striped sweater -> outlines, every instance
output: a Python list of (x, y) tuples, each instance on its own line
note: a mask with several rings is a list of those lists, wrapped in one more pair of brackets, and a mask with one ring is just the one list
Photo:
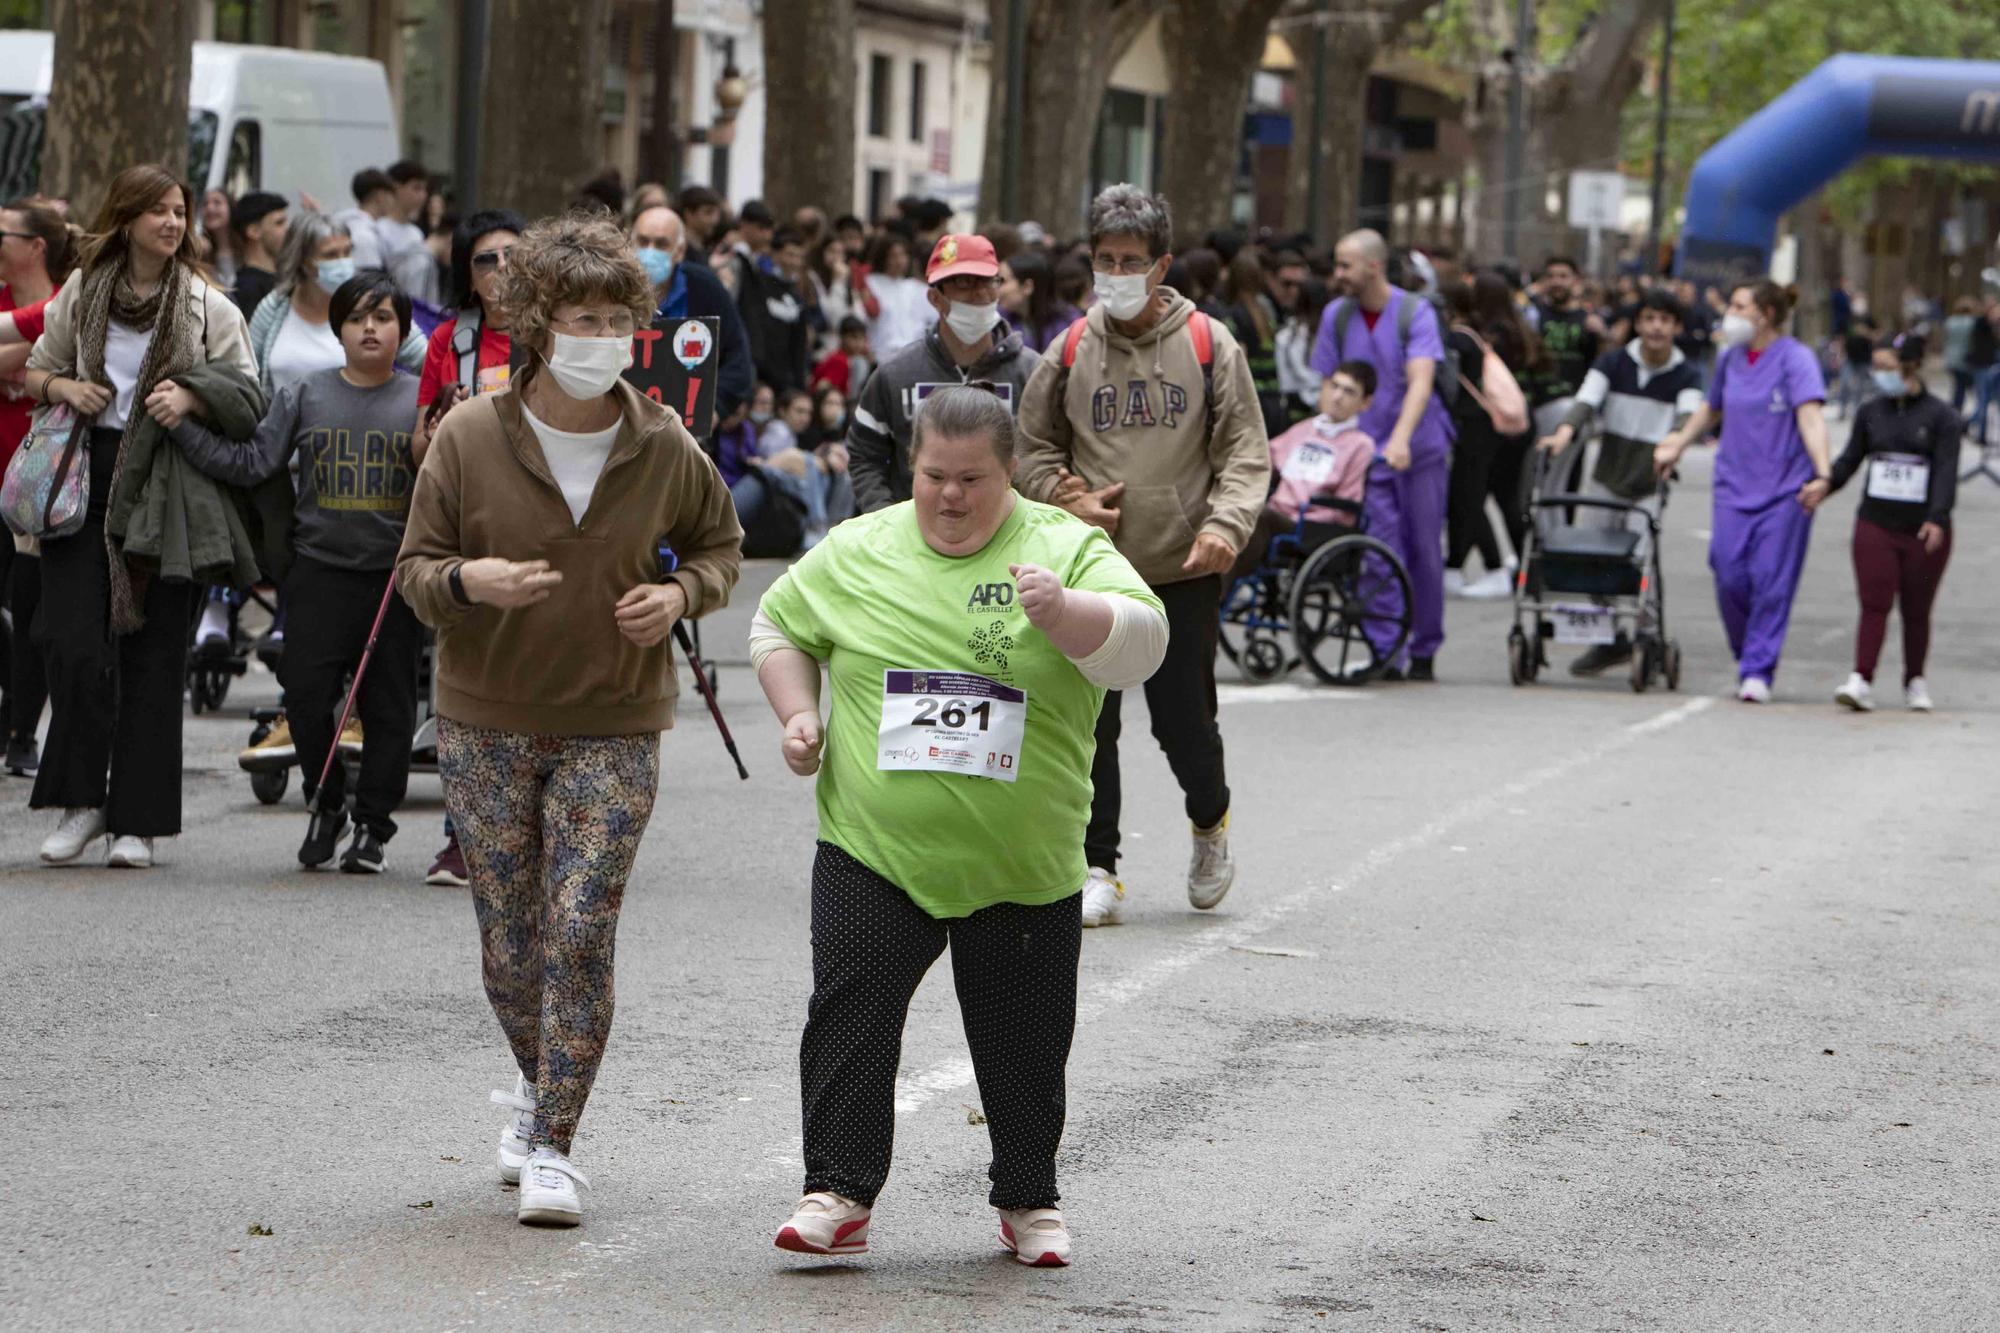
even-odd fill
[(1621, 350), (1604, 354), (1592, 365), (1576, 395), (1567, 421), (1580, 435), (1594, 418), (1602, 421), (1603, 437), (1593, 479), (1619, 497), (1632, 501), (1652, 495), (1656, 485), (1653, 467), (1653, 448), (1676, 427), (1686, 421), (1703, 402), (1698, 370), (1676, 346), (1663, 367), (1652, 368), (1643, 363), (1640, 341), (1635, 338)]

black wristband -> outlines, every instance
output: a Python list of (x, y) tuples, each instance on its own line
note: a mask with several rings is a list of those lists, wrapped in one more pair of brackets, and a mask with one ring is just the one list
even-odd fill
[(463, 561), (453, 565), (448, 575), (449, 588), (454, 600), (464, 607), (471, 607), (476, 605), (465, 590), (462, 580)]

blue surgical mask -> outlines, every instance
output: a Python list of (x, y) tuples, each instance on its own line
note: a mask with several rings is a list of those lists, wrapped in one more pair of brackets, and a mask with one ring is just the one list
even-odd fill
[(342, 285), (355, 276), (357, 266), (351, 257), (316, 261), (316, 281), (320, 288), (330, 295)]
[(759, 426), (767, 424), (773, 420), (773, 413), (769, 411), (760, 411), (752, 409), (748, 414), (750, 421)]
[(1901, 396), (1905, 391), (1905, 383), (1901, 372), (1878, 369), (1872, 371), (1873, 382), (1880, 393), (1890, 396)]
[(676, 263), (670, 252), (647, 246), (637, 248), (637, 257), (650, 282), (656, 287), (661, 287), (670, 282)]

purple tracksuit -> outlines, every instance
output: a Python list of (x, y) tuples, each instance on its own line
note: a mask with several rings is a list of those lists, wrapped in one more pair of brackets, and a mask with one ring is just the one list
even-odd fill
[[(1452, 433), (1449, 417), (1435, 391), (1412, 437), (1410, 469), (1399, 474), (1381, 463), (1371, 465), (1365, 506), (1369, 533), (1394, 548), (1408, 570), (1412, 591), (1413, 626), (1407, 654), (1423, 658), (1433, 657), (1444, 642), (1443, 553), (1441, 543), (1445, 520)], [(1336, 312), (1350, 297), (1327, 305), (1310, 360), (1313, 371), (1325, 378), (1344, 360), (1365, 361), (1375, 368), (1379, 384), (1370, 406), (1357, 426), (1383, 445), (1390, 439), (1402, 410), (1407, 379), (1404, 365), (1409, 359), (1431, 359), (1443, 373), (1444, 349), (1436, 311), (1424, 302), (1411, 323), (1407, 348), (1398, 344), (1398, 312), (1401, 302), (1423, 298), (1394, 288), (1372, 329), (1358, 308), (1349, 322), (1344, 346), (1335, 347)]]
[(1722, 621), (1742, 678), (1774, 679), (1810, 536), (1812, 518), (1797, 502), (1799, 490), (1815, 475), (1796, 422), (1799, 405), (1826, 399), (1824, 379), (1813, 354), (1794, 338), (1783, 337), (1752, 359), (1747, 347), (1731, 348), (1719, 360), (1707, 400), (1723, 417), (1714, 475), (1714, 500), (1710, 559)]

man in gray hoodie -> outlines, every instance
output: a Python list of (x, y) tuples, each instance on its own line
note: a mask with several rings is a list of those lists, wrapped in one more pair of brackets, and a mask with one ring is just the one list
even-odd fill
[(923, 399), (939, 388), (977, 381), (989, 381), (1012, 413), (1039, 359), (1005, 323), (998, 308), (999, 266), (991, 241), (978, 235), (948, 234), (939, 238), (928, 263), (929, 299), (940, 319), (922, 338), (885, 359), (870, 376), (854, 405), (848, 439), (850, 470), (858, 512), (870, 512), (912, 498), (912, 476), (909, 464), (912, 424)]
[[(1229, 330), (1162, 283), (1171, 258), (1171, 219), (1167, 204), (1131, 185), (1116, 185), (1097, 196), (1089, 216), (1097, 302), (1083, 321), (1050, 345), (1024, 393), (1018, 416), (1022, 444), (1015, 486), (1029, 498), (1059, 505), (1104, 530), (1164, 603), (1171, 633), (1165, 661), (1145, 686), (1153, 732), (1183, 790), (1194, 842), (1188, 885), (1190, 903), (1203, 911), (1219, 903), (1233, 882), (1236, 867), (1226, 842), (1229, 804), (1214, 678), (1222, 579), (1251, 534), (1269, 493), (1269, 446), (1256, 389), (1245, 355)], [(1084, 845), (1091, 870), (1082, 908), (1086, 927), (1118, 922), (1125, 890), (1116, 876), (1121, 796), (1117, 754), (1121, 695), (1108, 693), (1096, 730), (1093, 807)]]

